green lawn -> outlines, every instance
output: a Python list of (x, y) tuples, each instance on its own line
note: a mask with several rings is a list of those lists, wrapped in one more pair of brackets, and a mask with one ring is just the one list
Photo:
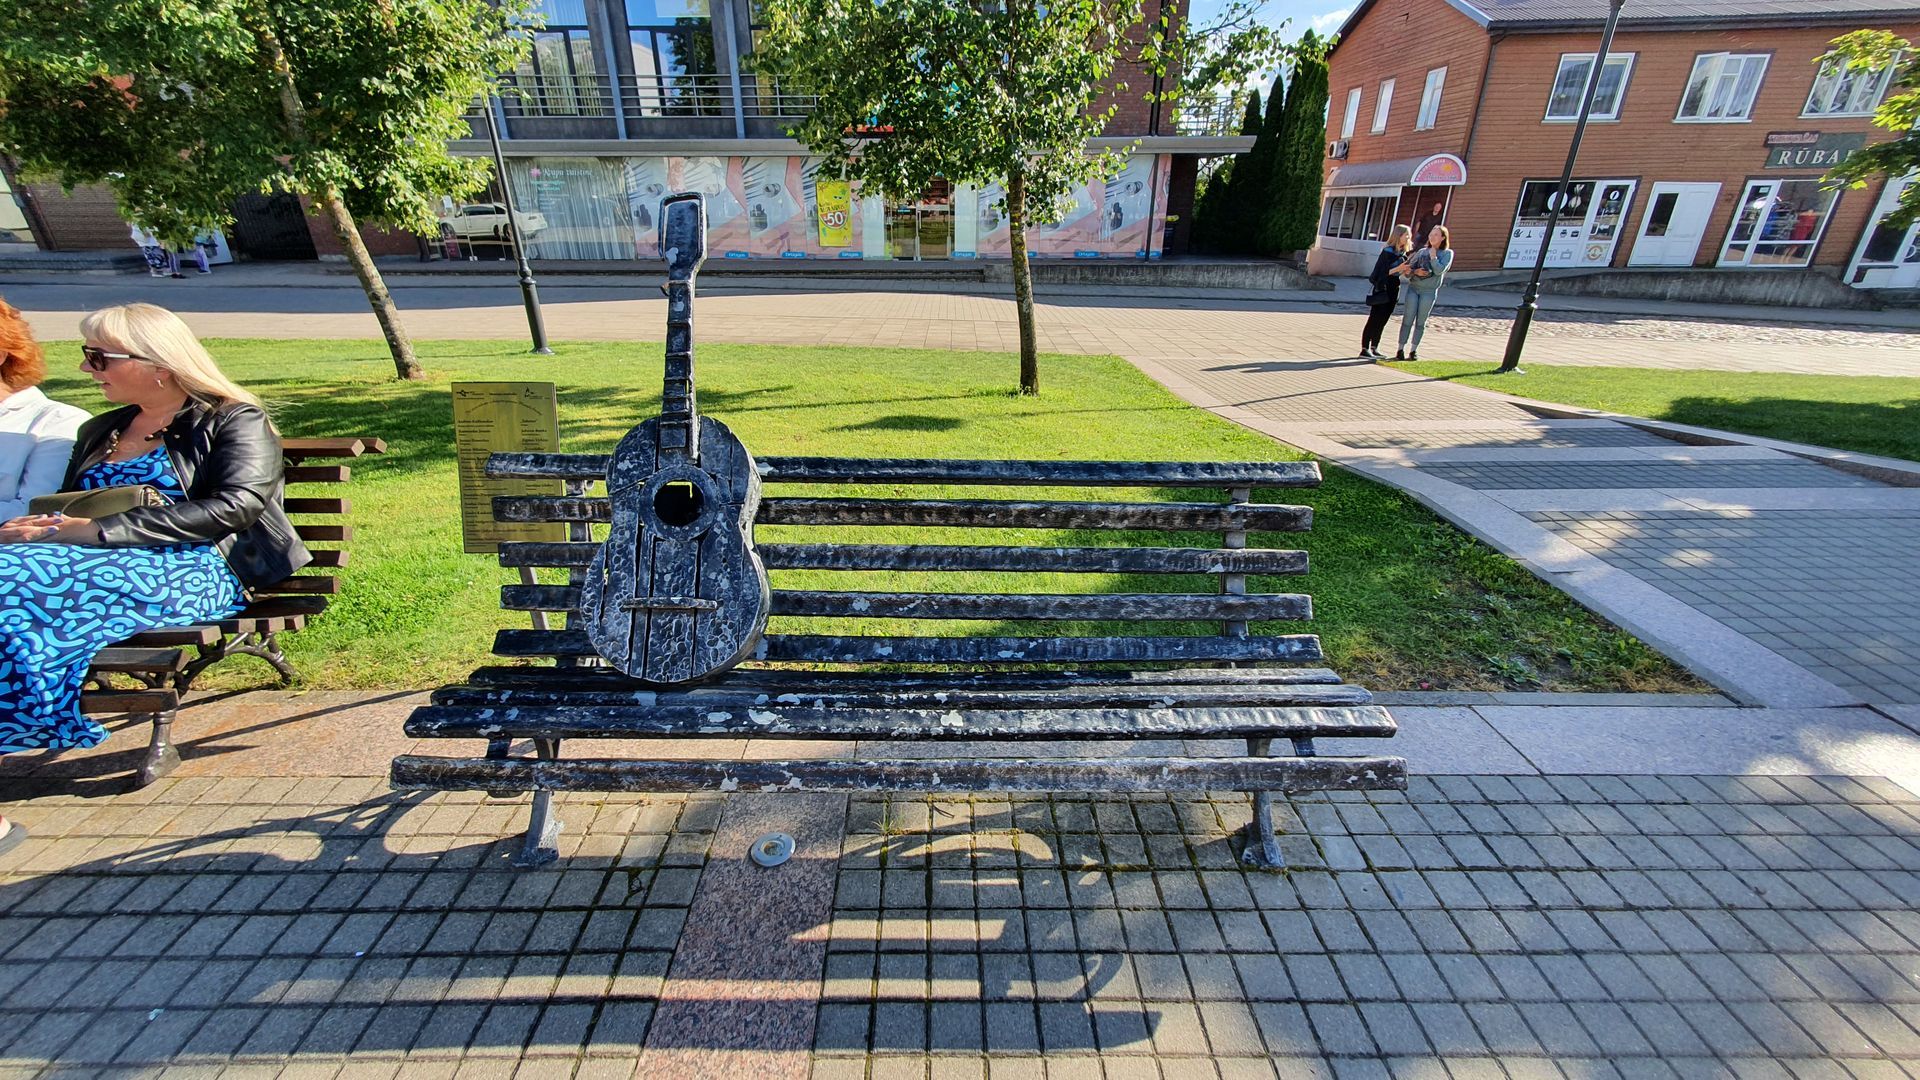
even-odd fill
[[(661, 367), (660, 345), (563, 344), (554, 358), (529, 357), (511, 342), (422, 343), (429, 382), (399, 384), (379, 342), (217, 341), (209, 345), (230, 373), (279, 407), (280, 424), (288, 436), (382, 435), (389, 453), (356, 464), (350, 488), (357, 531), (343, 597), (309, 629), (288, 638), (288, 651), (312, 687), (422, 687), (456, 679), (487, 660), (495, 628), (526, 625), (525, 616), (499, 612), (497, 587), (509, 577), (490, 557), (461, 554), (448, 382), (456, 380), (550, 380), (558, 383), (564, 449), (606, 452), (632, 424), (656, 411)], [(1184, 404), (1117, 357), (1043, 357), (1045, 397), (1024, 400), (1009, 393), (1017, 363), (1004, 353), (702, 345), (700, 401), (760, 455), (1270, 460), (1296, 456), (1267, 439)], [(1317, 599), (1316, 630), (1343, 675), (1373, 687), (1628, 689), (1699, 688), (1663, 658), (1395, 492), (1333, 469), (1322, 488), (1310, 492), (1261, 491), (1261, 500), (1310, 502), (1318, 511), (1314, 532), (1253, 538), (1256, 545), (1303, 545), (1313, 553), (1313, 572), (1303, 579), (1255, 579), (1255, 591), (1310, 591)], [(1041, 575), (902, 575), (891, 575), (888, 585), (984, 591), (1209, 590), (1211, 579)], [(47, 387), (55, 397), (94, 409), (102, 403), (78, 375), (61, 375)], [(776, 587), (851, 588), (846, 574), (779, 572)], [(213, 685), (257, 685), (263, 669), (242, 658), (218, 670)], [(777, 619), (775, 629), (882, 630), (883, 624)], [(885, 541), (898, 531), (848, 529), (840, 535)], [(1208, 544), (1208, 536), (1166, 536), (1150, 542)], [(1092, 534), (1060, 533), (1053, 543), (1099, 542)], [(1008, 628), (967, 622), (965, 632), (1007, 632)], [(1117, 491), (1100, 497), (1143, 498), (1142, 493)]]
[(1864, 453), (1920, 460), (1920, 377), (1840, 376), (1526, 364), (1523, 375), (1497, 375), (1490, 364), (1467, 362), (1422, 362), (1393, 364), (1398, 369), (1529, 398)]

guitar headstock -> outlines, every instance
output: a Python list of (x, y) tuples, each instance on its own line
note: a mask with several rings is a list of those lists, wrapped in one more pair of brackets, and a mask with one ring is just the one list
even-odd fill
[(705, 258), (706, 219), (703, 194), (697, 192), (682, 192), (667, 196), (660, 205), (661, 251), (668, 264), (668, 281), (691, 281)]

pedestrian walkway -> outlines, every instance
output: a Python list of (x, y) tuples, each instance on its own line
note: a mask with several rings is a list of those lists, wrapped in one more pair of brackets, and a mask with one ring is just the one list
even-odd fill
[(1920, 695), (1920, 560), (1920, 466), (1817, 451), (1810, 457), (1761, 440), (1601, 418), (1567, 419), (1568, 412), (1355, 360), (1196, 361), (1183, 355), (1142, 356), (1134, 350), (1135, 363), (1194, 403), (1407, 492), (1743, 701), (1769, 705), (1916, 704)]
[[(1280, 808), (1289, 873), (1244, 870), (1227, 835), (1251, 814), (1244, 797), (557, 796), (562, 862), (534, 872), (509, 867), (525, 800), (385, 791), (383, 758), (408, 747), (397, 720), (425, 695), (261, 694), (196, 701), (177, 727), (185, 763), (173, 778), (127, 793), (109, 775), (138, 753), (142, 732), (121, 729), (105, 747), (55, 761), (0, 761), (0, 807), (36, 836), (0, 862), (0, 1076), (356, 1077), (813, 1078), (1153, 1078), (1737, 1075), (1898, 1077), (1920, 1065), (1920, 736), (1873, 710), (1551, 705), (1396, 706), (1413, 781), (1409, 792), (1295, 799)], [(801, 841), (794, 861), (768, 871), (743, 857), (752, 838), (777, 827)], [(701, 752), (786, 759), (822, 748), (757, 740)], [(892, 745), (852, 748), (873, 758), (914, 749)]]

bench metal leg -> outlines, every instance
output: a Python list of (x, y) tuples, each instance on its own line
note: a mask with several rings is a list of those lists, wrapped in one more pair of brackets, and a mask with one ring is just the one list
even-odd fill
[(172, 711), (151, 715), (152, 731), (149, 745), (144, 758), (135, 773), (135, 788), (141, 788), (170, 773), (180, 764), (181, 758), (171, 739), (171, 729), (176, 714)]
[[(532, 802), (529, 825), (520, 853), (511, 861), (514, 866), (522, 868), (540, 867), (558, 859), (557, 838), (563, 824), (552, 813), (552, 792), (548, 790), (537, 790), (532, 793)], [(558, 758), (559, 740), (534, 739), (537, 756), (542, 759), (550, 760)]]
[[(1274, 825), (1274, 793), (1267, 791), (1252, 792), (1252, 819), (1247, 828), (1242, 860), (1248, 866), (1270, 870), (1284, 870), (1286, 863), (1280, 848)], [(1271, 738), (1249, 738), (1248, 743), (1249, 757), (1271, 757)]]
[(223, 639), (211, 646), (197, 646), (198, 655), (175, 677), (175, 685), (184, 694), (190, 689), (193, 681), (206, 669), (234, 655), (248, 655), (262, 660), (272, 666), (278, 675), (282, 686), (291, 685), (298, 674), (286, 658), (278, 643), (276, 632), (246, 634)]

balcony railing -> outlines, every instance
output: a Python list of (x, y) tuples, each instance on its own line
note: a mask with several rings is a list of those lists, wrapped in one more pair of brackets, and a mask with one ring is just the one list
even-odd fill
[(597, 74), (563, 75), (537, 75), (516, 72), (502, 80), (502, 96), (507, 115), (562, 117), (609, 117), (613, 115), (610, 87), (605, 77)]
[(1244, 101), (1232, 95), (1221, 95), (1210, 99), (1201, 99), (1183, 103), (1175, 127), (1177, 134), (1185, 136), (1236, 136), (1243, 120)]

